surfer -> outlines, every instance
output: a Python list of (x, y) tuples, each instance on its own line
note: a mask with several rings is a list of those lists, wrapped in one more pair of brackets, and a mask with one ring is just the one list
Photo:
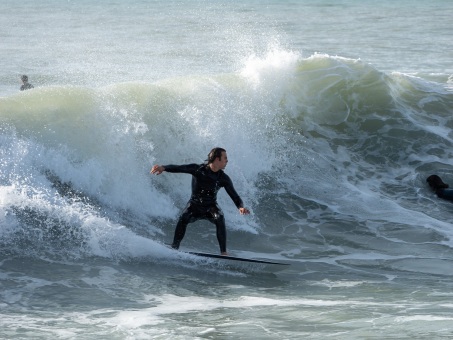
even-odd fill
[(22, 91), (34, 88), (34, 86), (28, 82), (28, 76), (26, 75), (22, 75), (21, 78), (22, 83), (23, 81), (23, 85), (21, 85), (20, 90), (21, 91)]
[(229, 176), (225, 174), (223, 170), (226, 166), (228, 162), (227, 155), (225, 149), (216, 147), (211, 150), (205, 163), (201, 164), (171, 165), (154, 165), (150, 172), (159, 175), (164, 171), (172, 173), (186, 173), (192, 175), (192, 193), (190, 199), (180, 217), (177, 223), (171, 248), (178, 249), (186, 231), (187, 225), (200, 219), (206, 219), (216, 225), (216, 234), (220, 249), (221, 255), (227, 255), (226, 246), (226, 231), (224, 215), (222, 211), (217, 204), (217, 193), (223, 186), (242, 216), (250, 213), (248, 209), (243, 206), (243, 201), (237, 193)]
[(431, 188), (432, 188), (438, 197), (441, 198), (448, 200), (453, 201), (453, 189), (449, 189), (449, 185), (443, 182), (441, 178), (437, 175), (430, 175), (426, 180)]

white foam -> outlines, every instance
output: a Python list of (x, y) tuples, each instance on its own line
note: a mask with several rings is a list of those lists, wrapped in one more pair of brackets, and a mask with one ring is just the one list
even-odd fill
[(150, 324), (155, 325), (164, 321), (163, 317), (172, 314), (182, 314), (198, 312), (206, 312), (221, 309), (243, 309), (261, 307), (286, 307), (290, 306), (311, 307), (357, 306), (369, 306), (371, 305), (378, 306), (382, 304), (371, 302), (330, 300), (302, 299), (279, 299), (249, 296), (243, 296), (235, 299), (227, 300), (219, 300), (195, 296), (177, 296), (170, 294), (165, 294), (161, 296), (149, 296), (146, 300), (157, 302), (156, 306), (136, 311), (129, 310), (115, 313), (115, 316), (108, 318), (107, 323), (123, 328), (139, 328)]

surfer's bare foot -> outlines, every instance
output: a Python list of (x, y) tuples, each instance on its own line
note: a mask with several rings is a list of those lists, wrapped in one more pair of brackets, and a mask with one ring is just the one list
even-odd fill
[(228, 255), (227, 252), (221, 252), (221, 255), (226, 256)]

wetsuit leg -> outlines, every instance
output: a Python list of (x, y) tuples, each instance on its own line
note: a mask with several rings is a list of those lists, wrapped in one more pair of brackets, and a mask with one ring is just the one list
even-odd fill
[(226, 229), (224, 216), (223, 215), (217, 219), (216, 220), (217, 237), (220, 248), (221, 253), (225, 253), (226, 251)]
[(195, 205), (189, 203), (181, 215), (179, 219), (175, 230), (172, 248), (179, 249), (180, 244), (185, 235), (186, 229), (188, 224), (196, 221), (200, 219), (206, 219), (215, 224), (216, 226), (216, 233), (221, 253), (226, 252), (226, 229), (224, 216), (222, 211), (216, 206), (209, 208), (203, 207), (199, 207)]
[(226, 251), (226, 232), (225, 219), (222, 211), (217, 207), (213, 208), (211, 208), (212, 218), (209, 218), (210, 221), (216, 225), (216, 234), (220, 249), (221, 253), (225, 253)]
[(187, 205), (185, 209), (179, 218), (178, 223), (177, 223), (174, 235), (173, 243), (172, 243), (171, 247), (175, 249), (179, 249), (180, 244), (182, 240), (184, 237), (186, 231), (187, 225), (195, 220), (196, 220), (193, 214), (190, 204), (188, 205)]

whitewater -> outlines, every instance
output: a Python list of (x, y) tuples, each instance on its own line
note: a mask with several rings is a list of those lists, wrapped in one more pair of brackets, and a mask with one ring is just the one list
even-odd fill
[[(453, 335), (453, 203), (441, 200), (427, 187), (426, 178), (434, 173), (453, 186), (453, 105), (452, 28), (453, 5), (446, 1), (308, 1), (220, 1), (56, 1), (3, 1), (0, 5), (1, 36), (0, 91), (0, 339), (450, 339)], [(227, 149), (229, 161), (226, 171), (251, 214), (242, 217), (224, 190), (217, 197), (226, 217), (229, 255), (283, 262), (289, 266), (265, 266), (202, 258), (168, 249), (178, 217), (190, 196), (190, 175), (164, 173), (158, 177), (148, 173), (154, 164), (202, 163), (215, 146)], [(180, 249), (218, 253), (215, 226), (204, 220), (189, 225)], [(19, 92), (21, 74), (27, 74), (35, 89)]]

